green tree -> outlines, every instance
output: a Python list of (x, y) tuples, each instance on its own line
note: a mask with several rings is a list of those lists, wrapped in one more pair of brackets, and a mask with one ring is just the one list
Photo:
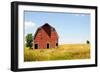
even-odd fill
[(26, 47), (28, 47), (32, 48), (32, 44), (33, 38), (31, 33), (29, 34), (27, 34), (26, 39)]
[(85, 42), (88, 44), (90, 44), (90, 41), (88, 40)]

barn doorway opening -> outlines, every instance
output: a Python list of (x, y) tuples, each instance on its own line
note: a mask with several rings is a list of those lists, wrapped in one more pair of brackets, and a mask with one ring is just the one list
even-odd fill
[(58, 43), (56, 43), (56, 46), (58, 46)]
[(47, 42), (47, 48), (49, 48), (49, 44)]
[(38, 49), (38, 44), (35, 44), (35, 49)]

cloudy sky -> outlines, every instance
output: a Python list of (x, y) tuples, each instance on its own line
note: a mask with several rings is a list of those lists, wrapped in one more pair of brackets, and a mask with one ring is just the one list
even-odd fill
[(45, 23), (48, 23), (55, 28), (58, 33), (59, 37), (59, 43), (62, 44), (78, 43), (84, 43), (87, 41), (85, 40), (90, 40), (90, 14), (86, 14), (70, 13), (62, 13), (46, 12), (39, 12), (25, 11), (24, 13), (24, 17), (25, 31), (25, 35), (24, 33), (25, 37), (28, 33), (32, 33), (34, 36), (34, 32), (35, 33), (37, 28), (41, 26)]

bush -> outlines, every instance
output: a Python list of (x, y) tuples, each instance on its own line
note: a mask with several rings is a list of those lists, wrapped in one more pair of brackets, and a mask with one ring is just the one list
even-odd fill
[(32, 40), (33, 42), (32, 34), (27, 34), (26, 39), (26, 47), (28, 47), (32, 48)]

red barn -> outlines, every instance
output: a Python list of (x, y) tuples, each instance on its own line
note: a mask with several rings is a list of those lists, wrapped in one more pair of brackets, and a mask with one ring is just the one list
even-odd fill
[(34, 36), (33, 41), (33, 48), (36, 49), (41, 49), (50, 48), (54, 48), (58, 47), (58, 35), (54, 27), (51, 26), (47, 23), (44, 24), (44, 25), (38, 28)]

